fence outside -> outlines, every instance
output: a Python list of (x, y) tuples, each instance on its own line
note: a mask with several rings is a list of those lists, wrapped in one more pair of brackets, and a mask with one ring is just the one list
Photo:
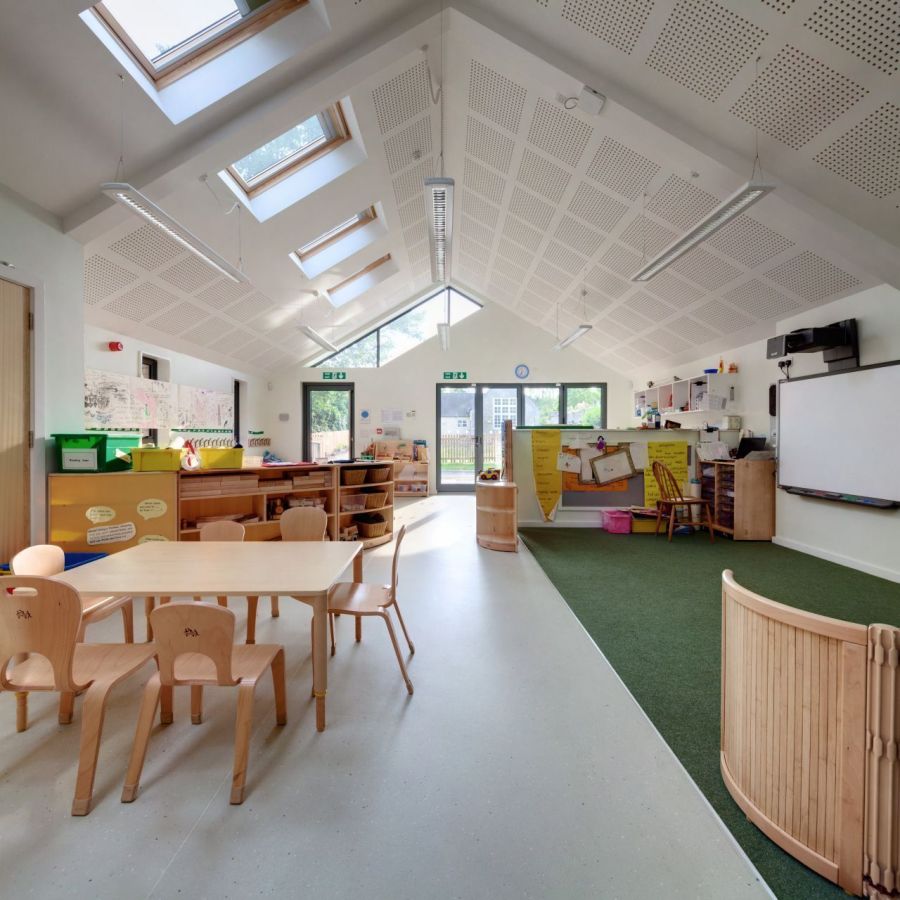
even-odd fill
[[(474, 466), (476, 444), (474, 435), (443, 435), (441, 439), (441, 449), (440, 458), (442, 466)], [(498, 432), (489, 432), (482, 439), (484, 466), (500, 467), (502, 463), (502, 434)]]
[(311, 447), (310, 448), (312, 460), (323, 459), (341, 458), (345, 459), (350, 457), (349, 440), (349, 432), (345, 430), (340, 431), (318, 432), (311, 433), (310, 438)]

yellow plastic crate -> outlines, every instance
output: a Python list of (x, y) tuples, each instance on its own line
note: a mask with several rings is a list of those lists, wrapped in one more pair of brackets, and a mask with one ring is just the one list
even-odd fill
[[(632, 533), (653, 534), (656, 530), (656, 520), (648, 518), (633, 516), (632, 523)], [(665, 522), (662, 524), (665, 526)]]
[(134, 471), (180, 471), (182, 450), (168, 448), (133, 448), (131, 454)]
[(204, 448), (200, 447), (198, 451), (201, 462), (201, 467), (205, 469), (238, 469), (242, 467), (243, 461), (243, 448)]

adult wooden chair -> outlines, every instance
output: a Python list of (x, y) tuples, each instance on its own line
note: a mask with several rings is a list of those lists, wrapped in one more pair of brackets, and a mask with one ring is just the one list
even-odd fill
[(160, 671), (152, 677), (145, 688), (132, 751), (121, 798), (123, 802), (131, 802), (136, 798), (156, 710), (163, 690), (185, 685), (191, 686), (192, 721), (197, 725), (201, 721), (202, 690), (205, 685), (235, 686), (238, 690), (234, 762), (230, 803), (243, 803), (256, 684), (267, 670), (271, 669), (274, 688), (277, 725), (287, 724), (284, 651), (280, 645), (234, 645), (235, 615), (231, 610), (216, 606), (187, 603), (173, 603), (157, 608), (151, 614)]
[[(386, 586), (378, 586), (366, 583), (342, 582), (333, 586), (329, 593), (328, 606), (330, 619), (337, 613), (355, 616), (356, 642), (361, 641), (361, 622), (363, 617), (374, 616), (381, 618), (384, 622), (393, 645), (398, 663), (409, 694), (413, 694), (413, 686), (406, 669), (391, 619), (390, 610), (394, 609), (409, 647), (410, 654), (414, 654), (415, 648), (409, 637), (397, 600), (398, 569), (400, 549), (407, 528), (403, 525), (396, 537), (396, 544), (393, 558), (391, 584)], [(336, 651), (332, 618), (332, 641), (331, 650), (333, 656)]]
[(81, 597), (71, 586), (51, 579), (14, 576), (3, 580), (0, 595), (0, 689), (20, 693), (35, 691), (55, 691), (72, 696), (84, 692), (79, 760), (72, 815), (86, 815), (90, 810), (97, 760), (108, 694), (113, 687), (153, 659), (157, 649), (151, 644), (87, 644), (78, 642), (83, 628)]
[[(56, 545), (42, 544), (25, 548), (14, 556), (10, 564), (10, 570), (14, 575), (30, 577), (48, 577), (63, 573), (65, 566), (65, 555), (63, 550)], [(81, 601), (90, 604), (90, 612), (83, 614), (78, 639), (82, 642), (86, 626), (105, 619), (117, 611), (121, 611), (123, 622), (124, 642), (134, 643), (133, 618), (133, 605), (131, 596), (105, 596), (85, 595)], [(59, 720), (61, 724), (71, 723), (75, 696), (63, 692), (60, 697)], [(17, 731), (24, 731), (27, 727), (27, 694), (17, 698)]]
[[(324, 541), (327, 528), (327, 515), (325, 511), (317, 507), (293, 507), (284, 511), (279, 521), (281, 537), (282, 541)], [(271, 615), (277, 618), (280, 614), (278, 596), (271, 596)]]
[[(652, 471), (660, 492), (660, 498), (657, 502), (657, 517), (655, 534), (659, 534), (660, 525), (664, 516), (668, 517), (668, 540), (671, 541), (675, 526), (680, 524), (699, 525), (708, 529), (711, 543), (714, 541), (714, 532), (709, 500), (702, 498), (685, 498), (671, 469), (659, 460), (652, 463)], [(695, 522), (689, 517), (683, 520), (679, 519), (678, 508), (690, 510), (694, 507), (700, 507), (701, 517), (705, 513), (705, 521)]]

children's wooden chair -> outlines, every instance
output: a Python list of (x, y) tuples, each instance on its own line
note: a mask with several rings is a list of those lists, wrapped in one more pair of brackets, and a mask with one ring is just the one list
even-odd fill
[[(138, 670), (154, 657), (156, 649), (152, 644), (87, 644), (78, 642), (82, 629), (82, 603), (78, 593), (67, 584), (47, 579), (14, 576), (3, 580), (0, 592), (0, 689), (14, 692), (55, 691), (72, 695), (84, 692), (79, 762), (71, 815), (86, 815), (90, 811), (93, 786), (107, 698), (112, 687)], [(26, 654), (23, 662), (12, 661)]]
[(254, 695), (257, 682), (270, 667), (274, 686), (277, 725), (286, 725), (286, 697), (284, 652), (280, 645), (234, 645), (235, 615), (231, 610), (216, 606), (187, 603), (170, 603), (151, 612), (160, 671), (152, 677), (145, 688), (133, 747), (122, 793), (122, 802), (131, 802), (136, 798), (153, 722), (162, 689), (191, 685), (192, 722), (199, 724), (202, 718), (202, 690), (204, 685), (237, 686), (238, 692), (234, 763), (231, 796), (231, 804), (243, 803), (251, 731)]
[(397, 534), (392, 566), (392, 579), (390, 585), (384, 586), (352, 582), (340, 582), (330, 589), (328, 603), (329, 616), (332, 620), (331, 636), (332, 640), (331, 651), (333, 656), (337, 650), (334, 640), (333, 615), (338, 614), (347, 614), (355, 617), (356, 635), (357, 642), (361, 641), (361, 619), (365, 616), (378, 616), (385, 622), (409, 694), (413, 694), (413, 685), (409, 678), (400, 650), (389, 612), (393, 607), (399, 621), (410, 650), (410, 654), (414, 654), (415, 648), (409, 637), (397, 600), (398, 569), (400, 548), (407, 526), (403, 526)]
[[(324, 541), (327, 528), (327, 515), (325, 511), (317, 507), (295, 507), (285, 510), (279, 521), (281, 537), (282, 541)], [(280, 613), (278, 596), (271, 596), (271, 611), (272, 617), (278, 617)]]
[[(663, 517), (668, 516), (668, 540), (671, 541), (675, 526), (679, 524), (698, 524), (708, 529), (711, 542), (714, 542), (714, 531), (709, 501), (701, 498), (685, 498), (671, 469), (659, 460), (652, 463), (652, 471), (660, 492), (660, 498), (657, 502), (657, 516), (655, 534), (659, 535), (659, 530)], [(691, 518), (680, 520), (678, 511), (679, 507), (689, 509), (695, 506), (701, 507), (701, 514), (705, 512), (706, 522), (694, 523)]]
[[(65, 566), (65, 555), (63, 550), (56, 545), (42, 544), (25, 548), (14, 556), (10, 564), (10, 570), (15, 575), (30, 577), (47, 577), (63, 573)], [(124, 642), (134, 643), (133, 618), (133, 604), (130, 595), (101, 597), (86, 594), (81, 600), (90, 604), (92, 610), (83, 616), (78, 641), (83, 641), (85, 627), (108, 617), (117, 610), (121, 610), (123, 621)], [(61, 694), (58, 719), (61, 725), (71, 723), (75, 697), (66, 692)], [(22, 694), (17, 700), (17, 730), (21, 732), (27, 729), (27, 694)]]

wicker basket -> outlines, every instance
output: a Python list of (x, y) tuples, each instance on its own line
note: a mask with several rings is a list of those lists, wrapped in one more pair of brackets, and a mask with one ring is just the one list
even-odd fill
[(369, 468), (366, 480), (370, 483), (378, 483), (390, 480), (392, 470), (392, 466), (379, 466)]
[(372, 523), (357, 521), (358, 528), (363, 538), (372, 538), (384, 536), (388, 524), (385, 520), (384, 522)]
[(367, 469), (343, 469), (341, 473), (341, 483), (344, 485), (361, 485), (366, 481)]
[(380, 492), (382, 491), (365, 494), (366, 498), (365, 509), (370, 510), (380, 509), (385, 506), (388, 496), (387, 492)]

